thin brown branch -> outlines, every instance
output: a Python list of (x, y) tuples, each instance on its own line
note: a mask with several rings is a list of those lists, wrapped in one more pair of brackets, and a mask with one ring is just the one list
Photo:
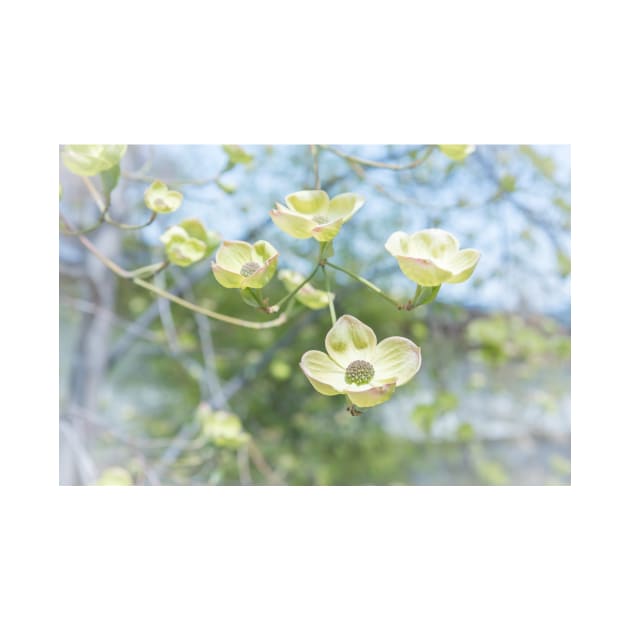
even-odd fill
[(429, 157), (433, 151), (434, 147), (430, 145), (419, 158), (411, 162), (400, 164), (393, 164), (360, 158), (346, 153), (329, 145), (318, 145), (324, 150), (326, 150), (350, 162), (373, 168), (378, 168), (398, 171), (412, 169), (422, 165)]

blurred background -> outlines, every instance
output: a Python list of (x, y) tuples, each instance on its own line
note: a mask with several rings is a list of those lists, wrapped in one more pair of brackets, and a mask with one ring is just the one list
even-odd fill
[[(472, 278), (464, 284), (443, 285), (436, 302), (409, 312), (400, 311), (338, 271), (333, 277), (337, 314), (351, 313), (372, 327), (379, 339), (393, 335), (407, 336), (422, 347), (423, 363), (419, 374), (390, 400), (355, 417), (346, 412), (345, 398), (317, 395), (297, 365), (308, 349), (321, 349), (330, 324), (329, 311), (295, 308), (284, 326), (257, 331), (236, 327), (194, 313), (114, 275), (73, 236), (60, 236), (60, 484), (177, 485), (252, 484), (328, 485), (395, 484), (458, 485), (570, 484), (570, 151), (568, 146), (482, 145), (463, 160), (453, 160), (436, 148), (421, 145), (361, 146), (287, 145), (233, 147), (229, 146), (129, 146), (121, 164), (121, 177), (112, 195), (111, 216), (127, 224), (142, 224), (151, 215), (142, 198), (146, 187), (157, 178), (185, 195), (181, 208), (140, 230), (124, 230), (105, 224), (85, 235), (96, 248), (127, 270), (164, 260), (160, 234), (185, 218), (197, 218), (225, 239), (268, 240), (280, 251), (279, 268), (310, 273), (319, 250), (314, 239), (295, 241), (272, 224), (268, 211), (291, 192), (315, 187), (316, 174), (331, 197), (342, 192), (362, 193), (367, 202), (336, 237), (334, 262), (359, 273), (402, 301), (412, 297), (415, 287), (383, 247), (391, 232), (441, 227), (457, 235), (463, 248), (478, 248), (483, 255)], [(153, 279), (157, 285), (211, 310), (263, 322), (273, 318), (243, 303), (238, 292), (216, 284), (207, 259), (186, 269), (170, 266)], [(100, 213), (83, 180), (60, 165), (61, 211), (76, 229), (94, 224)], [(265, 290), (273, 303), (287, 293), (277, 277)], [(423, 156), (427, 159), (414, 168), (403, 168)], [(312, 283), (324, 289), (320, 274)]]

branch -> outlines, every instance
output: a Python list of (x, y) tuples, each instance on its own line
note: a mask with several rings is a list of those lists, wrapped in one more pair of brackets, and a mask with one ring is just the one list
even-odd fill
[(378, 168), (398, 171), (412, 169), (424, 163), (429, 157), (433, 151), (434, 147), (430, 145), (419, 158), (411, 162), (400, 164), (394, 164), (359, 158), (346, 153), (329, 145), (318, 145), (324, 150), (331, 152), (347, 161), (373, 168)]

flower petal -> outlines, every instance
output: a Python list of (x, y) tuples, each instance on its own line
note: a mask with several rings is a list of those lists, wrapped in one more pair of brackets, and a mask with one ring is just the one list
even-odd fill
[(405, 256), (409, 255), (409, 235), (406, 233), (401, 231), (397, 231), (390, 236), (385, 244), (385, 247), (389, 253), (396, 257), (399, 256)]
[(369, 389), (361, 390), (348, 390), (344, 392), (353, 403), (360, 407), (372, 407), (387, 401), (391, 398), (397, 385), (393, 382), (380, 385), (372, 385)]
[(410, 340), (403, 337), (396, 336), (387, 338), (378, 343), (373, 358), (373, 364), (375, 371), (374, 381), (387, 382), (395, 381), (397, 387), (407, 383), (419, 371), (421, 364), (421, 349)]
[(325, 341), (326, 350), (332, 359), (345, 369), (352, 361), (361, 359), (371, 362), (377, 342), (376, 336), (372, 329), (351, 315), (343, 315), (336, 322), (326, 336)]
[(329, 206), (329, 196), (324, 190), (303, 190), (288, 195), (285, 200), (289, 208), (300, 214), (326, 214)]
[[(180, 192), (171, 190), (166, 193), (164, 200), (167, 208), (166, 212), (173, 212), (178, 209), (181, 204), (183, 200), (183, 194)], [(163, 209), (162, 212), (165, 212)]]
[(244, 264), (253, 260), (253, 248), (251, 244), (243, 241), (229, 241), (225, 240), (221, 245), (216, 254), (216, 262), (225, 269), (240, 275), (241, 268)]
[(278, 251), (268, 242), (263, 240), (259, 240), (253, 244), (252, 260), (261, 264), (263, 264), (268, 261), (273, 257), (278, 255)]
[(207, 248), (204, 242), (194, 238), (190, 237), (183, 241), (173, 240), (165, 246), (166, 253), (168, 258), (171, 263), (182, 267), (186, 267), (203, 259)]
[(108, 170), (120, 162), (127, 149), (127, 145), (65, 145), (62, 151), (61, 157), (64, 164), (70, 171), (78, 175), (88, 176), (92, 176), (104, 171)]
[(221, 285), (226, 288), (241, 288), (242, 285), (245, 278), (239, 274), (226, 269), (214, 262), (212, 262), (212, 270), (216, 280)]
[(438, 260), (452, 256), (459, 250), (459, 242), (453, 235), (444, 230), (436, 228), (432, 228), (417, 232), (411, 235), (409, 241), (409, 251), (411, 256), (418, 258), (430, 258)]
[(447, 282), (452, 283), (458, 283), (463, 282), (471, 276), (480, 258), (481, 254), (478, 250), (472, 249), (465, 249), (460, 251), (448, 261), (448, 267), (453, 275)]
[(153, 211), (162, 214), (170, 213), (178, 209), (181, 204), (183, 199), (183, 195), (176, 191), (169, 190), (167, 185), (159, 180), (155, 180), (145, 191), (144, 196), (144, 201), (146, 206)]
[(300, 362), (300, 367), (315, 389), (321, 394), (330, 396), (340, 394), (348, 386), (345, 382), (345, 371), (338, 365), (326, 354), (320, 351), (311, 350), (304, 353)]
[(345, 224), (365, 203), (365, 199), (360, 195), (353, 193), (344, 193), (334, 197), (330, 202), (329, 210), (327, 214), (332, 218), (337, 218), (342, 217)]
[(316, 226), (311, 229), (311, 235), (317, 240), (321, 242), (325, 242), (333, 240), (339, 232), (344, 221), (342, 216), (334, 221)]
[(196, 238), (204, 242), (207, 245), (206, 256), (211, 255), (221, 242), (221, 236), (215, 231), (207, 231), (199, 219), (191, 218), (180, 222), (179, 226), (185, 230), (189, 236)]
[(451, 272), (440, 267), (430, 260), (423, 258), (415, 258), (407, 256), (395, 256), (398, 262), (401, 270), (406, 276), (421, 286), (437, 286), (447, 281), (452, 276)]
[(170, 262), (175, 265), (186, 267), (200, 260), (206, 256), (207, 250), (206, 242), (191, 236), (180, 226), (173, 226), (161, 235), (160, 240), (165, 246), (165, 251)]
[(270, 211), (271, 220), (283, 231), (295, 238), (303, 239), (312, 238), (311, 229), (317, 225), (314, 221), (306, 217), (290, 211), (279, 203), (276, 208)]
[(277, 253), (266, 261), (258, 270), (247, 277), (245, 277), (242, 287), (255, 288), (263, 288), (273, 277), (277, 267), (279, 254)]

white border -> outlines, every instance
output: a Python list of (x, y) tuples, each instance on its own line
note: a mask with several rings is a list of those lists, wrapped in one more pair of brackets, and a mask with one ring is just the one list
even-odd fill
[[(601, 2), (586, 13), (577, 3), (546, 2), (512, 3), (293, 2), (137, 3), (29, 3), (6, 8), (4, 120), (11, 132), (3, 149), (5, 202), (3, 340), (7, 348), (3, 418), (5, 503), (3, 568), (9, 583), (2, 627), (86, 629), (167, 628), (504, 628), (629, 627), (620, 570), (628, 563), (627, 464), (628, 445), (626, 344), (627, 311), (619, 299), (625, 297), (627, 189), (628, 99), (623, 90), (628, 54), (624, 20), (613, 3)], [(574, 195), (573, 208), (573, 488), (358, 488), (89, 489), (57, 488), (57, 257), (55, 216), (50, 203), (57, 190), (57, 143), (88, 140), (114, 142), (280, 143), (487, 142), (572, 143)]]

